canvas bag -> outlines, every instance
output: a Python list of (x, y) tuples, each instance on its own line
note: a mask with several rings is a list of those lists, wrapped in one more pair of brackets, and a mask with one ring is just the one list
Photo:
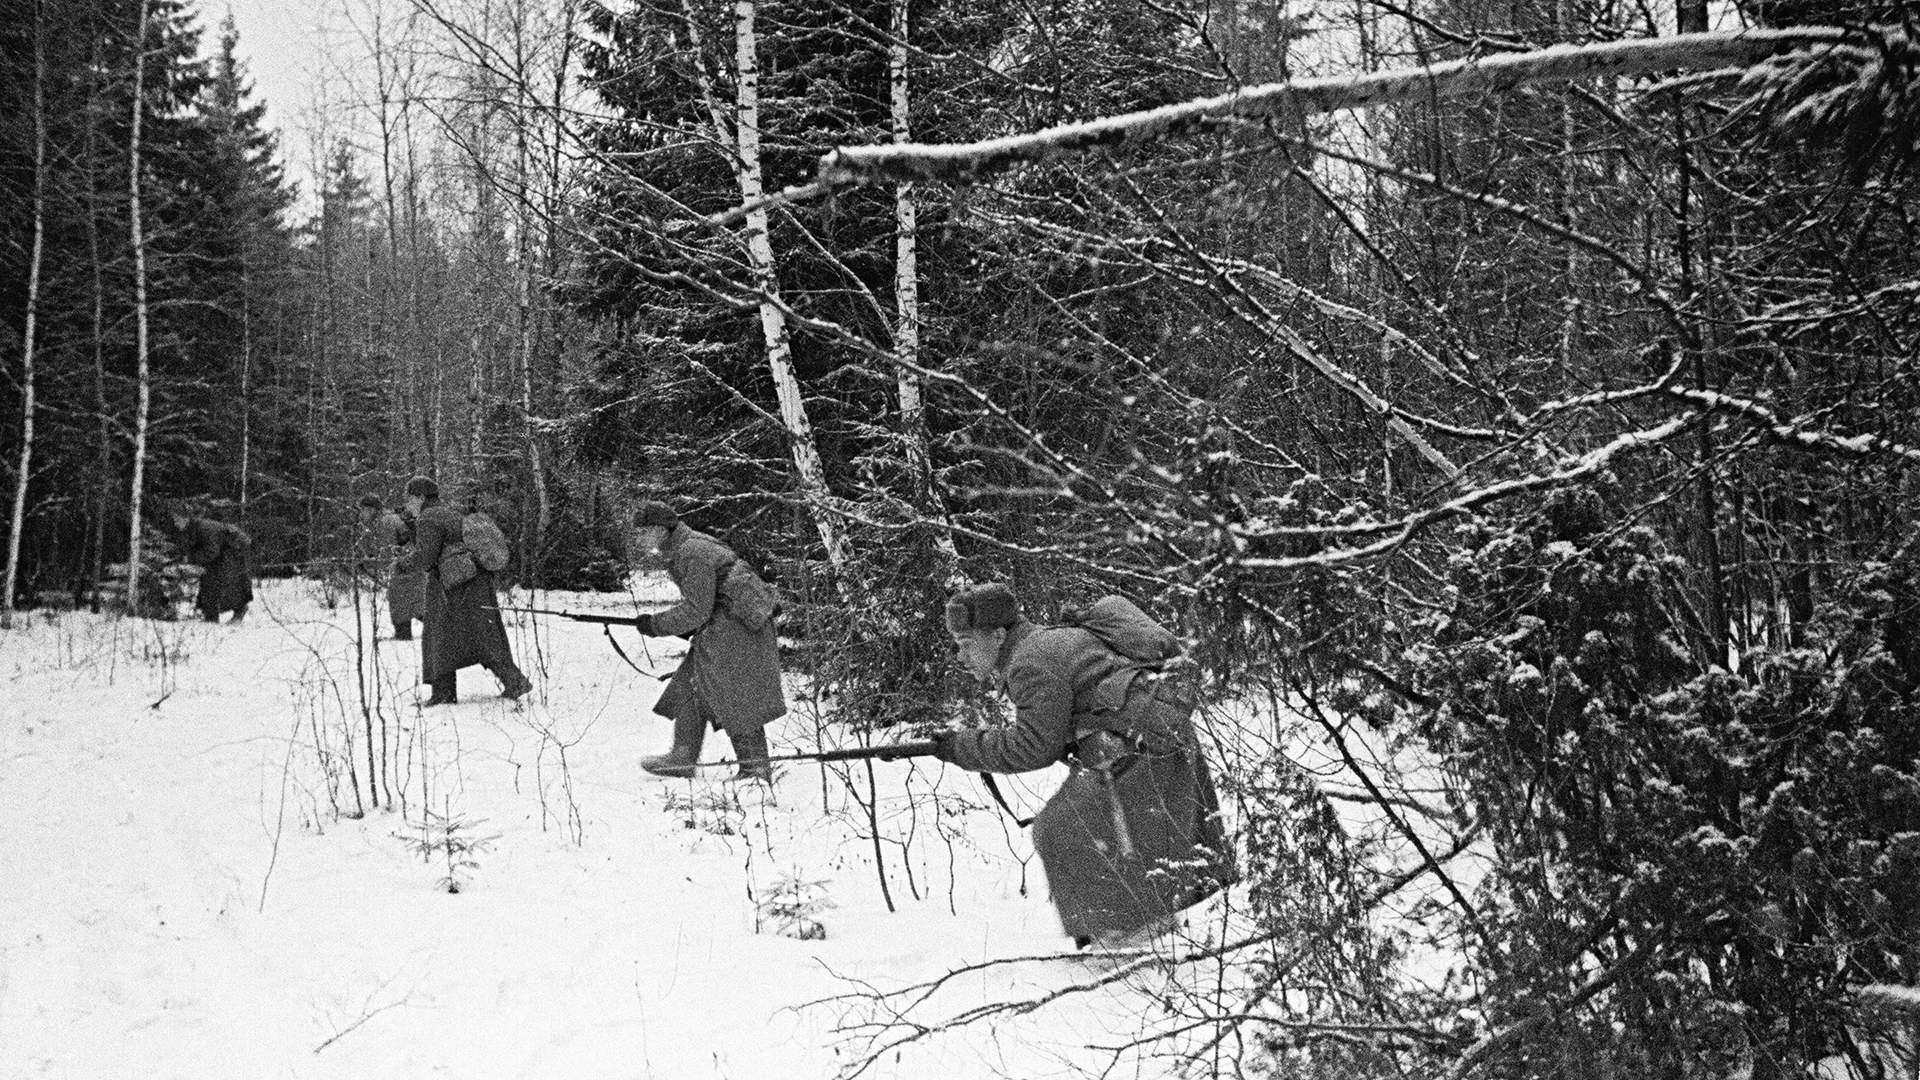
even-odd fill
[(1082, 608), (1066, 613), (1063, 623), (1086, 629), (1115, 653), (1146, 666), (1162, 665), (1184, 652), (1179, 638), (1154, 620), (1124, 596), (1107, 595)]
[(716, 575), (716, 598), (722, 601), (731, 615), (748, 629), (757, 632), (767, 627), (777, 615), (780, 606), (778, 592), (740, 559), (734, 558), (719, 568)]
[(462, 542), (453, 542), (443, 546), (438, 563), (440, 585), (444, 589), (452, 589), (465, 584), (476, 576), (478, 568), (475, 558)]
[(479, 568), (492, 572), (498, 572), (506, 568), (510, 557), (510, 544), (499, 526), (484, 512), (474, 511), (466, 514), (463, 520), (463, 543)]

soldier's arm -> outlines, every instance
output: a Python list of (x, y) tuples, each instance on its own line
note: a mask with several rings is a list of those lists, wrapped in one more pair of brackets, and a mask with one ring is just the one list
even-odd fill
[(404, 572), (411, 572), (425, 570), (437, 564), (446, 540), (445, 529), (432, 518), (423, 518), (417, 521), (415, 529), (415, 544), (412, 550), (396, 560), (395, 567)]
[(652, 630), (657, 635), (687, 635), (706, 625), (712, 618), (716, 584), (717, 552), (707, 544), (688, 542), (675, 556), (673, 577), (682, 594), (680, 601), (671, 608), (653, 615), (651, 620)]
[(1003, 728), (983, 728), (958, 732), (945, 739), (941, 757), (972, 771), (1011, 773), (1038, 770), (1060, 761), (1073, 733), (1072, 713), (1073, 693), (1063, 667), (1043, 662), (1016, 663), (1007, 673), (1008, 689), (1017, 710), (1014, 724)]

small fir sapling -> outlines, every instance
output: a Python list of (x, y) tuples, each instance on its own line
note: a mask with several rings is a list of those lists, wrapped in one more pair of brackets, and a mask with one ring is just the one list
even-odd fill
[(835, 905), (826, 894), (826, 881), (803, 878), (796, 869), (782, 875), (773, 888), (757, 905), (758, 924), (763, 927), (770, 926), (778, 934), (799, 940), (824, 940), (828, 934), (818, 916)]
[(393, 834), (430, 864), (438, 853), (446, 870), (436, 884), (450, 893), (459, 893), (465, 886), (467, 873), (479, 868), (478, 855), (485, 854), (500, 835), (474, 836), (473, 832), (486, 819), (469, 819), (462, 815), (455, 816), (450, 809), (444, 815), (423, 808), (423, 818), (418, 824), (420, 834)]

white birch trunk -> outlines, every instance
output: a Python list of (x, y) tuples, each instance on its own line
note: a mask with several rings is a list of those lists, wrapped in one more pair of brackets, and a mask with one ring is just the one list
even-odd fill
[[(750, 264), (762, 296), (759, 311), (768, 366), (772, 376), (801, 494), (813, 508), (813, 516), (833, 569), (843, 569), (847, 556), (844, 537), (827, 508), (828, 488), (800, 390), (792, 368), (788, 331), (782, 307), (777, 303), (777, 283), (766, 208), (762, 205), (746, 213), (747, 245)], [(734, 127), (738, 157), (737, 174), (744, 205), (762, 203), (763, 184), (759, 147), (757, 44), (755, 26), (755, 0), (735, 0), (736, 74), (736, 114)]]
[[(934, 486), (926, 433), (922, 378), (916, 373), (920, 363), (920, 324), (917, 265), (917, 210), (913, 183), (904, 181), (896, 187), (896, 260), (895, 293), (897, 313), (895, 347), (900, 363), (896, 369), (902, 440), (911, 476), (923, 508), (945, 522), (944, 504)], [(910, 0), (891, 0), (889, 59), (890, 102), (893, 142), (907, 144), (911, 136), (908, 32)], [(937, 550), (944, 556), (950, 573), (957, 566), (958, 555), (950, 532), (942, 532), (936, 542)]]
[(151, 387), (145, 234), (143, 226), (141, 181), (147, 15), (147, 3), (143, 0), (138, 5), (138, 30), (136, 39), (132, 113), (129, 140), (129, 191), (130, 233), (134, 270), (138, 402), (136, 414), (133, 464), (130, 498), (130, 541), (127, 577), (126, 612), (139, 612), (139, 590), (143, 549), (143, 504), (148, 426), (151, 403)]
[(4, 591), (0, 596), (0, 629), (11, 629), (28, 488), (31, 471), (35, 432), (36, 390), (35, 376), (37, 321), (44, 242), (46, 169), (45, 64), (42, 44), (41, 5), (35, 4), (33, 25), (34, 77), (33, 101), (34, 151), (33, 236), (31, 247), (22, 350), (22, 436), (14, 495), (12, 501)]

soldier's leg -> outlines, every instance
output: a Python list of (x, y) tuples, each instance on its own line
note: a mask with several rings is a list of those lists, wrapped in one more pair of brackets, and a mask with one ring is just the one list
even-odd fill
[(729, 736), (739, 765), (734, 780), (772, 782), (772, 764), (766, 760), (770, 754), (768, 742), (763, 726), (744, 731), (730, 731)]
[(248, 605), (243, 603), (239, 607), (235, 609), (230, 623), (238, 624), (243, 621), (247, 613)]
[(501, 696), (509, 700), (516, 700), (530, 691), (533, 685), (528, 677), (510, 659), (499, 664), (489, 665), (489, 669), (501, 682), (503, 687)]
[(641, 760), (642, 768), (652, 774), (677, 778), (691, 778), (706, 734), (707, 723), (702, 709), (688, 707), (675, 721), (672, 747), (666, 754), (646, 757)]
[(457, 674), (449, 674), (441, 678), (430, 682), (431, 694), (423, 705), (427, 707), (457, 703)]

